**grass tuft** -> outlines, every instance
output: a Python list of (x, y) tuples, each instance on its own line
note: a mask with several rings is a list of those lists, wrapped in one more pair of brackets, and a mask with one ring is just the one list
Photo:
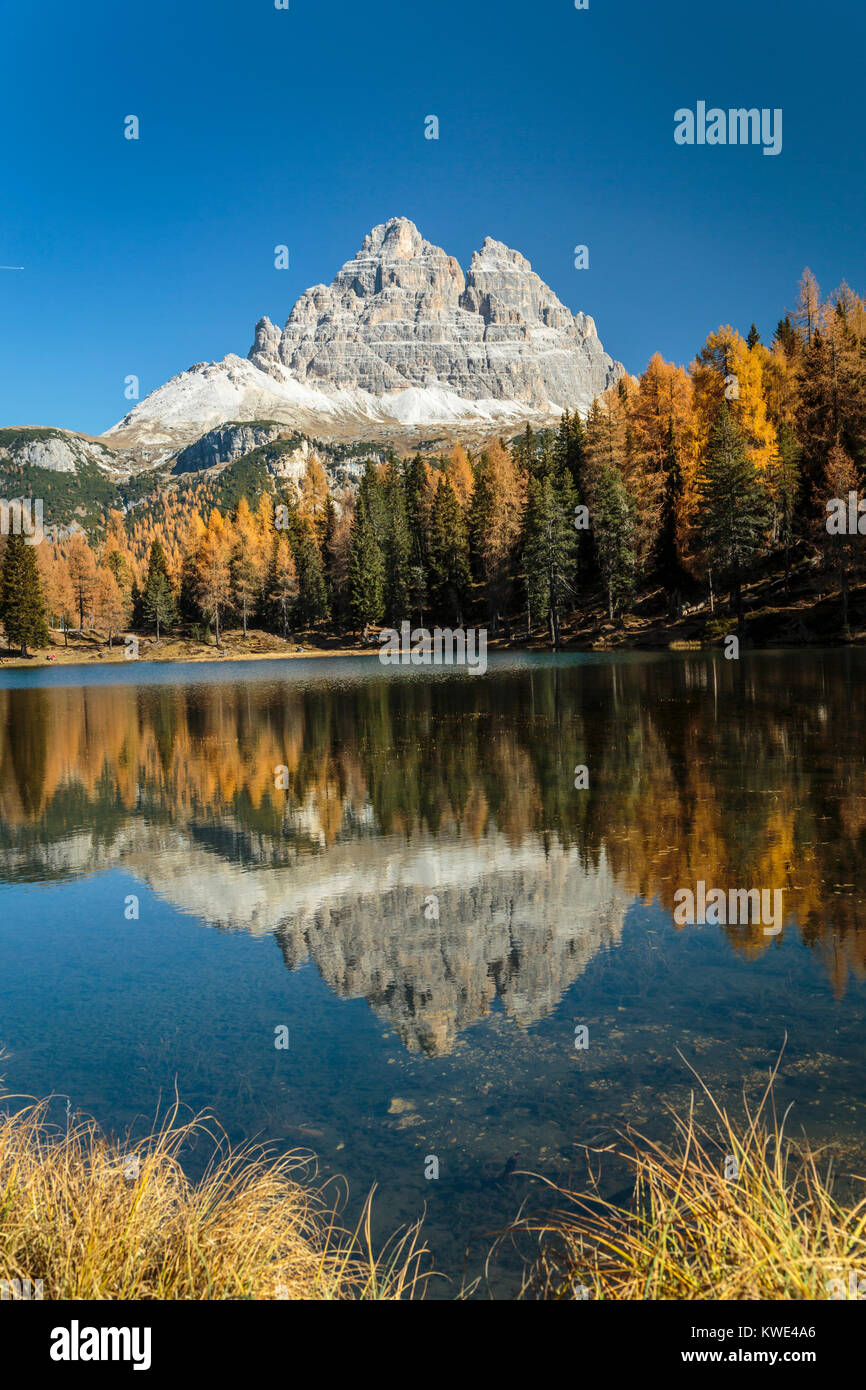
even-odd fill
[[(377, 1252), (371, 1234), (372, 1192), (354, 1231), (341, 1230), (323, 1191), (309, 1183), (310, 1156), (296, 1153), (278, 1157), (248, 1146), (233, 1148), (207, 1115), (183, 1121), (177, 1101), (146, 1138), (125, 1146), (106, 1137), (92, 1121), (73, 1117), (66, 1131), (49, 1123), (49, 1102), (42, 1101), (0, 1116), (0, 1280), (42, 1280), (44, 1299), (135, 1300), (407, 1299), (423, 1295), (429, 1274), (418, 1224), (399, 1233)], [(181, 1151), (202, 1139), (216, 1147), (200, 1181), (192, 1182), (181, 1167)]]
[(694, 1093), (687, 1114), (675, 1117), (675, 1141), (669, 1148), (631, 1132), (623, 1149), (609, 1148), (628, 1164), (635, 1182), (632, 1204), (626, 1208), (601, 1199), (592, 1181), (587, 1192), (567, 1191), (548, 1183), (567, 1204), (542, 1219), (519, 1220), (508, 1234), (529, 1231), (540, 1245), (524, 1286), (524, 1296), (547, 1299), (670, 1300), (822, 1300), (845, 1297), (866, 1271), (866, 1197), (852, 1206), (837, 1199), (832, 1171), (814, 1150), (788, 1139), (772, 1098), (778, 1061), (756, 1107), (744, 1100), (744, 1116), (734, 1120), (697, 1078), (713, 1110), (712, 1130), (697, 1122)]

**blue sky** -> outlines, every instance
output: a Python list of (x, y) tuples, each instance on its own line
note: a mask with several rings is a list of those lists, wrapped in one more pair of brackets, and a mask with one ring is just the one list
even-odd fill
[[(0, 273), (0, 424), (52, 424), (97, 434), (125, 414), (124, 378), (136, 373), (143, 395), (194, 362), (247, 352), (262, 313), (282, 325), (301, 290), (332, 277), (373, 225), (402, 214), (466, 265), (487, 234), (518, 248), (566, 304), (594, 315), (605, 348), (637, 372), (654, 352), (685, 363), (719, 322), (757, 326), (768, 339), (808, 263), (826, 290), (844, 279), (866, 291), (866, 223), (860, 66), (866, 33), (863, 8), (836, 0), (737, 0), (699, 7), (690, 0), (592, 0), (584, 12), (570, 0), (363, 0), (294, 0), (281, 12), (268, 0), (148, 0), (131, 6), (94, 0), (82, 7), (57, 0), (14, 6), (7, 1), (0, 14), (5, 63), (0, 100), (0, 264), (26, 267)], [(711, 105), (783, 108), (783, 151), (776, 159), (753, 147), (679, 147), (673, 142), (674, 110), (702, 100)], [(123, 121), (131, 113), (141, 119), (140, 141), (124, 140)], [(573, 247), (590, 246), (590, 269), (574, 270)], [(291, 269), (275, 270), (273, 247), (289, 245)], [(439, 116), (440, 140), (424, 140), (424, 117)]]

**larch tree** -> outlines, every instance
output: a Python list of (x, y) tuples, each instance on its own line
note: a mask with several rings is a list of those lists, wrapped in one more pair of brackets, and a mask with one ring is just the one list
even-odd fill
[(248, 625), (250, 617), (257, 607), (261, 593), (263, 577), (260, 571), (257, 531), (245, 496), (239, 500), (234, 521), (230, 559), (230, 567), (234, 607), (241, 616), (244, 639), (248, 634)]
[(214, 509), (211, 513), (206, 530), (200, 542), (196, 560), (197, 600), (203, 615), (214, 623), (216, 647), (220, 648), (220, 618), (231, 602), (231, 576), (229, 540), (224, 522), (218, 510)]
[(520, 543), (526, 506), (525, 476), (501, 440), (484, 450), (479, 464), (477, 485), (473, 499), (471, 530), (492, 627), (495, 635), (502, 615), (506, 620), (516, 587)]
[[(825, 500), (815, 524), (818, 542), (823, 554), (825, 563), (834, 573), (839, 586), (841, 625), (846, 634), (849, 628), (849, 594), (851, 573), (859, 566), (863, 540), (858, 530), (851, 532), (848, 528), (848, 515), (849, 495), (858, 491), (858, 477), (852, 461), (840, 445), (834, 445), (830, 450), (821, 482)], [(830, 514), (834, 509), (837, 515), (834, 519)]]
[(100, 568), (95, 591), (94, 606), (96, 621), (106, 629), (109, 651), (113, 646), (113, 640), (125, 627), (128, 617), (128, 604), (120, 587), (111, 570), (106, 566)]
[(65, 544), (65, 556), (78, 614), (80, 632), (84, 630), (85, 616), (89, 613), (97, 577), (96, 561), (86, 537), (81, 532), (74, 532)]

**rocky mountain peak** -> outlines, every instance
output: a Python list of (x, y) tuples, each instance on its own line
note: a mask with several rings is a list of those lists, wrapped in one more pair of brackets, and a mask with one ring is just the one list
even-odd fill
[(370, 438), (374, 426), (389, 434), (447, 429), (493, 430), (554, 423), (564, 408), (585, 410), (624, 370), (604, 352), (591, 317), (572, 313), (543, 281), (522, 254), (489, 236), (473, 255), (466, 275), (454, 256), (424, 238), (415, 223), (405, 217), (394, 217), (367, 232), (357, 253), (343, 265), (329, 285), (316, 284), (300, 295), (281, 331), (267, 316), (259, 319), (246, 361), (231, 354), (220, 363), (196, 366), (151, 394), (109, 433), (134, 444), (140, 436), (153, 444), (187, 443), (228, 420), (274, 419), (321, 437)]

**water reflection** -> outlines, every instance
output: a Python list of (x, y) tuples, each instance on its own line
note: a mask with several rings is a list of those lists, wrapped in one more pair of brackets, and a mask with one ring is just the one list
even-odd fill
[[(326, 662), (308, 667), (308, 684), (256, 668), (251, 678), (199, 683), (194, 669), (176, 672), (176, 683), (0, 688), (0, 846), (4, 879), (47, 882), (121, 867), (180, 910), (221, 928), (275, 934), (288, 968), (310, 959), (338, 996), (363, 997), (411, 1051), (446, 1054), (463, 1030), (500, 1002), (511, 1019), (528, 1026), (548, 1014), (598, 951), (618, 943), (627, 906), (636, 899), (673, 911), (676, 889), (706, 883), (784, 889), (786, 925), (779, 939), (752, 925), (719, 927), (736, 953), (755, 960), (799, 931), (838, 992), (866, 965), (866, 920), (857, 875), (866, 824), (861, 652), (758, 656), (734, 663), (713, 657), (548, 662), (493, 669), (487, 679), (383, 679), (370, 662), (356, 680), (329, 678)], [(588, 789), (574, 788), (578, 765), (589, 768)]]

